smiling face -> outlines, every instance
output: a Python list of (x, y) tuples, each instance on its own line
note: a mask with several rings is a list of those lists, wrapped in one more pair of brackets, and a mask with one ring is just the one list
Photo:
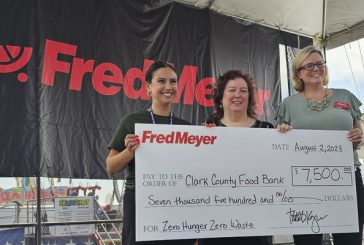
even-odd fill
[(171, 69), (167, 67), (163, 67), (155, 71), (152, 78), (151, 83), (147, 83), (147, 90), (150, 95), (152, 99), (152, 103), (159, 106), (164, 106), (172, 104), (175, 99), (177, 95), (178, 88), (177, 87), (177, 76), (175, 72)]
[(224, 112), (231, 113), (242, 112), (246, 113), (248, 107), (249, 101), (249, 92), (247, 82), (242, 78), (239, 77), (228, 81), (224, 91), (222, 100), (221, 101), (223, 108)]
[[(327, 75), (325, 65), (320, 68), (319, 68), (315, 65), (312, 71), (309, 71), (305, 69), (301, 68), (297, 75), (299, 79), (304, 82), (305, 86), (316, 85), (324, 85), (324, 81)], [(308, 64), (315, 64), (319, 63), (324, 61), (322, 57), (319, 53), (315, 52), (309, 55), (303, 62), (301, 66), (302, 67), (303, 67)]]

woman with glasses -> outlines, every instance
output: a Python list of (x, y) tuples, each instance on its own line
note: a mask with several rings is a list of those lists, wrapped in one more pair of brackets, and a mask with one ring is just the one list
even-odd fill
[[(297, 129), (338, 130), (344, 130), (348, 131), (347, 137), (353, 143), (356, 182), (356, 186), (358, 206), (359, 233), (349, 233), (333, 234), (334, 244), (339, 245), (343, 244), (358, 245), (362, 245), (362, 239), (364, 207), (364, 191), (362, 179), (359, 166), (360, 164), (356, 150), (361, 142), (362, 136), (362, 130), (360, 124), (360, 119), (361, 113), (359, 108), (362, 103), (351, 93), (344, 89), (339, 89), (327, 88), (328, 80), (328, 71), (321, 51), (312, 46), (310, 46), (301, 50), (294, 59), (292, 66), (293, 78), (295, 81), (294, 89), (299, 93), (290, 96), (283, 101), (276, 115), (277, 127), (278, 131), (284, 133), (292, 128)], [(316, 234), (314, 235), (295, 235), (294, 240), (296, 245), (303, 245), (307, 244), (314, 245), (322, 245), (322, 234)]]
[(109, 145), (110, 152), (106, 160), (107, 171), (112, 174), (119, 172), (126, 168), (128, 169), (128, 175), (126, 179), (125, 189), (123, 203), (123, 218), (122, 245), (146, 244), (151, 245), (193, 245), (195, 240), (175, 240), (136, 242), (136, 236), (135, 189), (135, 151), (139, 145), (139, 139), (135, 132), (135, 123), (186, 125), (190, 125), (190, 123), (177, 117), (172, 113), (171, 106), (175, 99), (178, 91), (177, 84), (177, 76), (174, 67), (167, 63), (156, 61), (149, 68), (146, 74), (146, 88), (151, 100), (151, 106), (146, 110), (126, 115), (121, 121)]

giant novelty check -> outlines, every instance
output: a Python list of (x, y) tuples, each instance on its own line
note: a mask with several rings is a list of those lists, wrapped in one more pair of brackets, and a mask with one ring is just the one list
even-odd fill
[(292, 130), (285, 134), (279, 133), (274, 129), (256, 129), (225, 127), (206, 128), (199, 126), (182, 126), (137, 124), (135, 132), (140, 138), (141, 143), (136, 152), (136, 233), (137, 241), (175, 239), (290, 234), (332, 233), (353, 232), (358, 231), (357, 209), (352, 144), (347, 140), (346, 131)]

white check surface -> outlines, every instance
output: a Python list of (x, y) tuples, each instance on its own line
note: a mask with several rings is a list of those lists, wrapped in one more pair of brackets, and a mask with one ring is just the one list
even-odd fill
[(136, 153), (136, 225), (138, 241), (174, 239), (291, 234), (330, 233), (353, 232), (358, 230), (357, 211), (352, 145), (347, 139), (345, 131), (294, 130), (284, 134), (279, 133), (274, 129), (258, 129), (191, 126), (136, 124), (136, 134), (140, 136), (141, 144)]

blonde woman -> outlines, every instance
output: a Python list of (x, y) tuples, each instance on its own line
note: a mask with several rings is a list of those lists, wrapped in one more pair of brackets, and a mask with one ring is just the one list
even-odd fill
[[(308, 46), (300, 51), (295, 58), (292, 65), (293, 77), (296, 82), (294, 88), (298, 93), (290, 96), (283, 101), (276, 115), (277, 125), (278, 131), (285, 133), (291, 128), (298, 129), (339, 130), (345, 130), (349, 131), (348, 138), (353, 144), (357, 194), (359, 213), (359, 233), (349, 233), (333, 234), (334, 242), (335, 245), (362, 245), (364, 191), (359, 162), (356, 150), (362, 139), (362, 130), (360, 124), (360, 117), (361, 113), (359, 109), (361, 102), (351, 93), (344, 89), (325, 88), (328, 83), (328, 72), (324, 58), (321, 51), (312, 46)], [(306, 244), (315, 245), (322, 245), (322, 235), (297, 235), (293, 237), (296, 245)]]

